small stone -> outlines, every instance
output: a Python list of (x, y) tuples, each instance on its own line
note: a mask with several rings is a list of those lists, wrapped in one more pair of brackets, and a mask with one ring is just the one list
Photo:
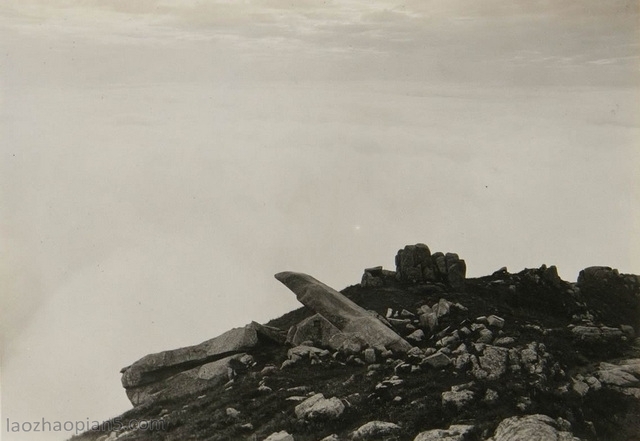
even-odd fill
[(487, 324), (490, 326), (495, 327), (501, 330), (504, 326), (505, 322), (506, 321), (502, 318), (494, 315), (490, 315), (487, 319)]
[(341, 400), (335, 397), (328, 399), (324, 398), (323, 394), (319, 393), (310, 397), (298, 405), (294, 409), (296, 416), (300, 419), (305, 419), (309, 420), (318, 419), (333, 419), (339, 417), (344, 411), (345, 407)]
[(376, 357), (375, 350), (372, 348), (366, 348), (364, 352), (364, 359), (367, 364), (372, 364), (376, 362)]
[(226, 409), (226, 411), (227, 416), (228, 416), (235, 419), (239, 418), (240, 414), (240, 412), (234, 408), (230, 408), (232, 407)]
[(413, 441), (462, 441), (468, 439), (467, 435), (474, 429), (474, 426), (466, 425), (452, 425), (447, 429), (434, 429), (419, 433), (414, 439)]
[(576, 379), (572, 380), (572, 390), (582, 397), (583, 397), (588, 393), (589, 389), (589, 385), (586, 383), (580, 380), (574, 380)]
[(476, 342), (481, 343), (489, 344), (492, 342), (493, 338), (493, 334), (490, 330), (486, 329), (482, 329), (479, 334), (479, 336), (476, 340)]
[(483, 401), (488, 404), (492, 404), (496, 403), (499, 397), (499, 395), (495, 390), (488, 388), (485, 393), (484, 398), (483, 396)]
[(494, 345), (501, 346), (507, 346), (511, 345), (515, 343), (515, 339), (512, 337), (503, 337), (499, 338), (494, 341)]
[(352, 435), (352, 439), (356, 441), (361, 440), (369, 440), (378, 439), (395, 434), (400, 430), (400, 426), (394, 423), (379, 421), (371, 421), (359, 427)]
[(424, 359), (424, 363), (434, 368), (442, 368), (448, 366), (451, 362), (450, 358), (441, 351), (439, 351), (434, 354), (429, 356)]
[(408, 340), (416, 342), (420, 342), (424, 340), (425, 336), (424, 332), (420, 329), (416, 330), (408, 336), (406, 337), (407, 339)]
[(279, 431), (281, 432), (277, 432), (273, 433), (267, 437), (264, 441), (295, 441), (293, 436), (288, 433), (289, 432), (283, 431)]

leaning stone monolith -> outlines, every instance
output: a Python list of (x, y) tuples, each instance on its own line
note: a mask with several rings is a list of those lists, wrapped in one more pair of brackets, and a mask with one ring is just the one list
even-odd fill
[(406, 352), (413, 346), (361, 307), (337, 291), (314, 278), (306, 274), (293, 272), (282, 272), (275, 275), (276, 278), (296, 294), (297, 299), (303, 304), (321, 315), (341, 331), (346, 334), (356, 334), (364, 340), (370, 347), (381, 346), (400, 352)]

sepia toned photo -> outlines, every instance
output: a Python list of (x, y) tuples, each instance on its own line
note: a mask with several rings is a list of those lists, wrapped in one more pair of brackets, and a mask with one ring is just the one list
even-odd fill
[(639, 441), (640, 433), (640, 3), (633, 0), (325, 0), (1, 0), (0, 21), (0, 439), (14, 441)]

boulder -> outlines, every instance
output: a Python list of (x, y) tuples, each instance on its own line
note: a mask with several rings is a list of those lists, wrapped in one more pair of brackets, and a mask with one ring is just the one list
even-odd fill
[(408, 245), (398, 251), (395, 261), (396, 265), (396, 278), (400, 281), (406, 283), (431, 283), (442, 282), (447, 284), (455, 290), (463, 290), (464, 288), (466, 273), (466, 263), (456, 253), (449, 253), (445, 254), (438, 252), (432, 254), (426, 244), (417, 244), (415, 245)]
[(352, 439), (356, 441), (361, 440), (374, 440), (383, 438), (395, 434), (400, 430), (400, 426), (391, 422), (375, 421), (371, 421), (359, 427), (359, 428), (352, 433)]
[(337, 291), (308, 275), (300, 273), (288, 272), (277, 273), (275, 277), (295, 293), (299, 301), (321, 315), (344, 333), (358, 334), (370, 347), (381, 346), (399, 352), (407, 352), (412, 346), (396, 333), (355, 303)]
[(439, 351), (434, 354), (426, 357), (423, 362), (427, 365), (436, 368), (442, 368), (448, 366), (451, 362), (450, 358), (445, 354)]
[(617, 364), (601, 362), (595, 375), (602, 385), (609, 386), (614, 386), (620, 388), (640, 387), (640, 359), (629, 359), (621, 361)]
[(494, 436), (487, 441), (578, 441), (578, 438), (573, 437), (572, 433), (565, 429), (571, 428), (567, 421), (560, 419), (555, 420), (545, 415), (535, 414), (536, 415), (518, 416), (505, 419), (500, 423), (496, 429)]
[(344, 411), (345, 407), (341, 400), (335, 397), (328, 399), (325, 398), (323, 394), (319, 393), (310, 397), (296, 406), (294, 410), (297, 418), (309, 420), (325, 420), (334, 419), (340, 416)]
[(258, 344), (258, 334), (255, 328), (249, 325), (242, 328), (236, 328), (226, 332), (219, 336), (197, 345), (147, 355), (129, 366), (121, 370), (122, 376), (121, 381), (124, 388), (129, 388), (154, 383), (170, 377), (185, 370), (227, 357), (230, 355), (251, 349)]
[(448, 253), (445, 255), (446, 273), (446, 280), (451, 287), (456, 290), (464, 290), (466, 274), (466, 264), (464, 260), (460, 259), (458, 255), (454, 253)]
[(427, 329), (432, 333), (438, 325), (438, 315), (434, 312), (430, 312), (428, 313), (424, 313), (419, 316), (420, 324), (423, 328)]
[(283, 431), (279, 431), (281, 432), (277, 432), (273, 433), (267, 437), (264, 441), (295, 441), (293, 436), (288, 433), (289, 432)]
[(323, 347), (328, 347), (330, 341), (333, 336), (340, 333), (341, 331), (320, 314), (316, 314), (303, 320), (297, 324), (291, 327), (287, 336), (287, 343), (295, 346), (307, 341), (311, 341), (315, 345)]
[(398, 252), (396, 256), (396, 277), (403, 282), (416, 283), (428, 281), (435, 281), (433, 271), (433, 264), (431, 258), (431, 253), (428, 247), (424, 244), (417, 244), (415, 245), (408, 245)]
[(235, 368), (243, 362), (239, 361), (247, 354), (237, 354), (225, 358), (201, 365), (197, 367), (180, 372), (170, 378), (152, 383), (146, 383), (142, 385), (126, 388), (127, 395), (132, 404), (136, 406), (153, 401), (161, 399), (175, 398), (185, 395), (194, 393), (214, 386), (223, 384), (232, 379)]
[(452, 388), (452, 390), (443, 392), (441, 395), (443, 407), (449, 406), (453, 406), (458, 410), (460, 410), (468, 404), (474, 400), (475, 394), (472, 390), (464, 389)]
[(571, 331), (576, 341), (580, 343), (595, 344), (604, 344), (617, 343), (623, 341), (624, 334), (621, 329), (604, 326), (574, 326)]
[(414, 441), (464, 441), (468, 434), (472, 432), (475, 426), (465, 425), (452, 425), (447, 429), (434, 429), (419, 433), (414, 439)]
[(508, 349), (500, 347), (487, 345), (484, 349), (483, 354), (478, 357), (472, 357), (473, 368), (472, 369), (472, 373), (477, 379), (497, 380), (505, 374), (507, 366)]

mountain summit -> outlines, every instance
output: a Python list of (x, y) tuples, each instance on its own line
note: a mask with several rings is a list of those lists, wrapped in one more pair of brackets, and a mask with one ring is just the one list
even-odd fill
[(275, 275), (305, 306), (263, 325), (253, 322), (196, 345), (147, 355), (122, 369), (122, 384), (133, 406), (130, 411), (76, 437), (73, 441), (200, 440), (334, 441), (345, 440), (482, 441), (553, 440), (594, 440), (627, 441), (640, 439), (640, 339), (640, 277), (602, 266), (583, 269), (575, 283), (561, 280), (554, 265), (511, 273), (504, 267), (485, 277), (466, 278), (466, 263), (456, 253), (432, 253), (425, 244), (415, 244), (397, 251), (395, 271), (377, 267), (365, 269), (361, 282), (339, 292), (306, 274), (286, 271)]

